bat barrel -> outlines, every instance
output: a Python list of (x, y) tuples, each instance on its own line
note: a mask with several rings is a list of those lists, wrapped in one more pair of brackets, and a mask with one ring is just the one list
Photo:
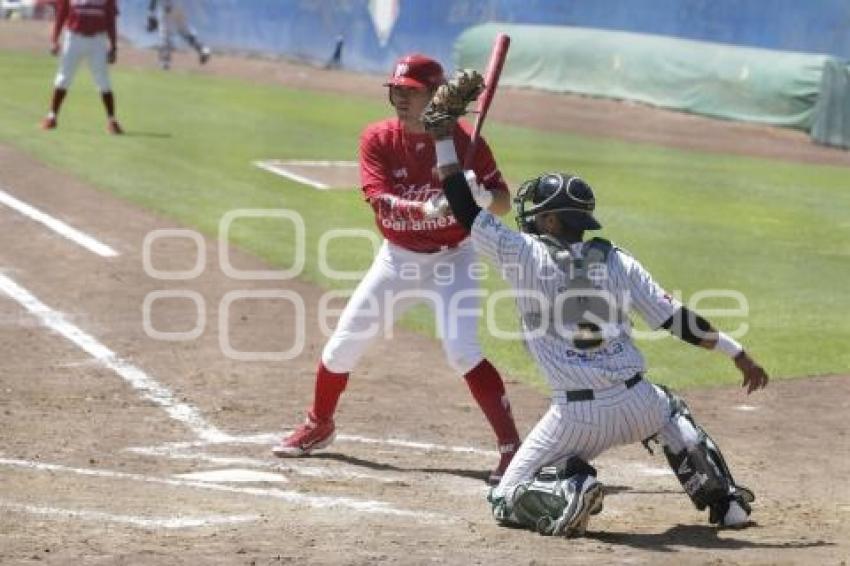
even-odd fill
[(510, 44), (510, 38), (507, 34), (499, 33), (495, 38), (484, 79), (485, 87), (478, 99), (475, 111), (476, 117), (473, 131), (471, 136), (470, 145), (464, 159), (464, 168), (469, 169), (472, 164), (479, 140), (481, 131), (488, 111), (493, 99), (504, 64)]

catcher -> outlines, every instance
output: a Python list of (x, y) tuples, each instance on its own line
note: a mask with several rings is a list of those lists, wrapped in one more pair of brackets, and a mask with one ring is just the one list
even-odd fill
[(584, 239), (585, 232), (602, 228), (593, 214), (596, 200), (589, 184), (569, 173), (546, 173), (523, 184), (514, 200), (520, 232), (509, 230), (497, 217), (478, 206), (473, 196), (479, 190), (460, 169), (449, 132), (468, 101), (459, 85), (443, 86), (425, 110), (423, 123), (436, 139), (438, 171), (455, 218), (470, 231), (476, 250), (497, 265), (507, 282), (519, 292), (517, 302), (525, 344), (552, 388), (551, 407), (523, 442), (499, 484), (488, 494), (494, 517), (502, 524), (523, 526), (547, 535), (577, 536), (584, 533), (591, 515), (601, 512), (604, 492), (591, 461), (612, 446), (651, 440), (659, 442), (672, 469), (697, 509), (709, 509), (709, 522), (725, 528), (747, 526), (754, 494), (735, 481), (718, 447), (698, 423), (681, 397), (645, 379), (646, 363), (631, 338), (630, 312), (637, 312), (653, 329), (664, 328), (685, 342), (729, 357), (742, 375), (748, 394), (767, 385), (768, 376), (741, 345), (667, 294), (634, 257), (602, 238)]

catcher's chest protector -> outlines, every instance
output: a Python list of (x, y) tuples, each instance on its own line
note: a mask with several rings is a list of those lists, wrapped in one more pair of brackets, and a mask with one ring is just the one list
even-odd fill
[(607, 341), (604, 326), (615, 326), (624, 320), (624, 316), (612, 295), (603, 289), (602, 283), (608, 276), (607, 260), (614, 247), (609, 241), (601, 238), (595, 238), (583, 243), (579, 254), (575, 254), (553, 238), (543, 235), (540, 240), (546, 245), (554, 262), (563, 273), (567, 275), (567, 285), (558, 290), (560, 296), (555, 298), (554, 306), (560, 310), (554, 315), (561, 318), (557, 321), (568, 333), (568, 337), (577, 349), (588, 350), (600, 347)]

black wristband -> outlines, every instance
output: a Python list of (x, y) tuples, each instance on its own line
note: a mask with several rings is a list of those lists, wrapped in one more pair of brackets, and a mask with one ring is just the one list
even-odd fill
[(690, 310), (685, 307), (681, 307), (678, 311), (661, 325), (661, 326), (684, 341), (694, 345), (700, 345), (703, 340), (714, 330), (710, 323), (700, 315)]

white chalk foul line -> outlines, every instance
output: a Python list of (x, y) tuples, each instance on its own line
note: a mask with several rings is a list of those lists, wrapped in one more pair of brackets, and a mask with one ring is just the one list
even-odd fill
[(261, 471), (257, 471), (252, 469), (234, 468), (223, 468), (225, 469), (208, 470), (189, 472), (173, 475), (177, 478), (212, 483), (225, 484), (240, 483), (288, 483), (289, 479), (279, 473)]
[(121, 358), (93, 337), (66, 320), (63, 314), (48, 307), (28, 291), (3, 274), (0, 274), (0, 291), (19, 303), (45, 326), (62, 336), (83, 350), (105, 367), (115, 372), (144, 397), (163, 408), (170, 417), (188, 426), (199, 438), (211, 442), (220, 442), (228, 436), (206, 421), (196, 408), (177, 400), (171, 391), (157, 382), (143, 371), (129, 362)]
[[(354, 435), (338, 434), (335, 441), (355, 443), (383, 445), (409, 449), (421, 452), (434, 451), (471, 454), (493, 457), (499, 457), (498, 451), (465, 446), (444, 445), (440, 444), (391, 438), (376, 438)], [(153, 449), (181, 450), (191, 448), (200, 448), (212, 444), (267, 444), (271, 446), (279, 441), (282, 436), (286, 436), (287, 432), (281, 433), (265, 433), (250, 435), (228, 435), (226, 439), (220, 440), (181, 442), (166, 443)]]
[(254, 165), (262, 169), (287, 178), (299, 183), (308, 185), (320, 190), (326, 190), (330, 187), (323, 183), (295, 173), (273, 162), (263, 161), (255, 161)]
[(0, 502), (0, 509), (70, 519), (78, 519), (97, 522), (108, 522), (125, 524), (145, 528), (155, 528), (176, 529), (240, 523), (255, 521), (259, 519), (260, 515), (243, 515), (221, 516), (161, 518), (148, 518), (84, 510), (75, 510), (50, 507), (28, 505), (5, 502)]
[(0, 203), (47, 227), (63, 237), (94, 253), (103, 257), (114, 257), (120, 254), (114, 249), (92, 237), (49, 215), (1, 190), (0, 191)]
[(444, 451), (456, 453), (463, 453), (483, 455), (494, 457), (500, 454), (494, 450), (488, 450), (471, 447), (445, 445), (391, 438), (379, 439), (359, 436), (347, 435), (336, 435), (338, 440), (357, 443), (370, 444), (383, 444), (398, 447), (424, 451)]
[(395, 508), (386, 502), (374, 500), (361, 500), (348, 497), (337, 497), (310, 495), (295, 491), (269, 488), (235, 487), (226, 485), (188, 480), (162, 478), (130, 473), (88, 468), (81, 468), (16, 459), (0, 458), (0, 466), (14, 467), (42, 471), (71, 473), (84, 476), (127, 480), (178, 487), (184, 487), (205, 490), (256, 496), (267, 499), (274, 499), (293, 504), (306, 505), (315, 508), (325, 508), (340, 507), (352, 509), (364, 513), (381, 514), (414, 518), (418, 520), (436, 520), (443, 522), (453, 519), (448, 516), (433, 513)]

